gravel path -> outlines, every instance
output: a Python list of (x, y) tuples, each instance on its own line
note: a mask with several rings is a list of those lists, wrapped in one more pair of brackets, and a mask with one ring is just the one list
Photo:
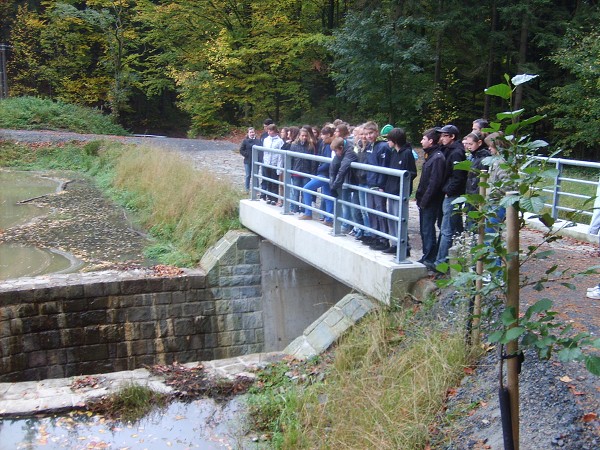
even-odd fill
[[(571, 449), (600, 449), (600, 423), (597, 418), (600, 407), (600, 380), (590, 374), (579, 363), (539, 362), (534, 355), (527, 354), (520, 379), (521, 403), (521, 448), (534, 450), (558, 448)], [(498, 389), (496, 355), (491, 350), (480, 362), (473, 373), (466, 376), (460, 386), (449, 396), (448, 410), (455, 418), (439, 427), (439, 440), (432, 444), (432, 448), (456, 449), (503, 449), (497, 393)], [(37, 132), (0, 130), (0, 138), (29, 142), (62, 142), (76, 140), (111, 139), (177, 151), (191, 160), (195, 167), (206, 168), (230, 180), (241, 189), (243, 180), (243, 164), (236, 145), (231, 142), (182, 139), (138, 137), (110, 137), (41, 131)], [(521, 294), (522, 310), (542, 297), (547, 297), (555, 302), (554, 310), (559, 311), (563, 319), (571, 321), (576, 329), (590, 332), (597, 336), (600, 332), (600, 301), (585, 298), (585, 288), (598, 283), (598, 277), (577, 280), (575, 292), (555, 285), (541, 293), (525, 288)], [(547, 246), (556, 252), (547, 260), (524, 266), (531, 276), (538, 275), (554, 264), (576, 270), (582, 270), (600, 263), (596, 247), (566, 238)], [(409, 231), (414, 252), (413, 257), (420, 257), (417, 215), (412, 204)], [(524, 230), (521, 236), (522, 245), (538, 242), (541, 236), (537, 231)], [(441, 294), (441, 301), (446, 302), (453, 293), (448, 292)]]

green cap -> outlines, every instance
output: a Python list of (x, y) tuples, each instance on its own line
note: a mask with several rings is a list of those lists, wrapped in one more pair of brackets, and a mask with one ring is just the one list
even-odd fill
[(389, 124), (387, 124), (381, 129), (380, 134), (382, 137), (386, 137), (389, 132), (394, 128), (393, 125)]

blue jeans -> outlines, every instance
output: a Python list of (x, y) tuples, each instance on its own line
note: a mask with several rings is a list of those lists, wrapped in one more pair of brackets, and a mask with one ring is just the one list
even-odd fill
[(422, 242), (423, 256), (420, 261), (429, 268), (433, 268), (435, 263), (438, 251), (438, 242), (436, 229), (436, 225), (438, 218), (441, 201), (440, 197), (440, 201), (436, 201), (424, 208), (419, 208), (420, 230), (420, 234)]
[[(357, 210), (349, 205), (342, 205), (342, 216), (344, 219), (353, 221), (359, 223), (358, 218)], [(358, 201), (357, 192), (352, 189), (346, 188), (342, 190), (342, 194), (341, 199), (346, 202), (356, 204)], [(349, 230), (353, 227), (349, 225), (344, 223), (342, 225), (342, 229), (350, 231)]]
[(251, 163), (244, 163), (245, 171), (245, 190), (248, 191), (249, 191), (250, 187), (251, 173), (251, 167), (252, 167)]
[[(300, 177), (292, 176), (291, 181), (292, 185), (298, 187), (304, 187), (308, 179), (308, 178), (304, 177)], [(300, 200), (300, 190), (292, 188), (290, 194), (291, 200), (298, 201)], [(304, 208), (292, 203), (290, 208), (291, 212), (303, 212)]]
[(448, 262), (448, 257), (449, 251), (452, 246), (454, 236), (463, 232), (464, 231), (462, 219), (462, 213), (459, 211), (454, 212), (454, 205), (451, 203), (459, 197), (445, 197), (442, 204), (442, 210), (443, 214), (440, 232), (439, 246), (435, 265)]
[[(331, 195), (329, 184), (328, 182), (322, 181), (317, 179), (313, 179), (304, 186), (305, 189), (317, 192), (317, 189), (321, 188), (321, 192), (326, 195)], [(312, 206), (314, 195), (307, 192), (303, 192), (303, 204), (309, 207)], [(333, 204), (331, 201), (323, 199), (325, 206), (325, 211), (331, 214), (333, 213)], [(305, 208), (304, 214), (308, 216), (312, 216), (312, 212), (309, 208)], [(326, 221), (330, 221), (333, 219), (327, 218)]]
[[(368, 213), (362, 209), (358, 211), (362, 218), (362, 222), (365, 227), (370, 227), (370, 223)], [(367, 207), (366, 192), (362, 191), (358, 191), (358, 198), (360, 206)], [(365, 236), (369, 236), (372, 234), (365, 230), (362, 234)], [(369, 187), (365, 184), (358, 185), (363, 188)]]

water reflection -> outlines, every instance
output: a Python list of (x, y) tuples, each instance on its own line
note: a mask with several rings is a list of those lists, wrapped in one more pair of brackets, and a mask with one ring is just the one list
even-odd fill
[(58, 273), (76, 270), (84, 264), (67, 253), (52, 250), (41, 249), (34, 247), (22, 246), (10, 244), (0, 244), (0, 280), (16, 278), (27, 276), (34, 276), (52, 273)]
[(41, 177), (31, 173), (18, 172), (0, 171), (0, 229), (4, 229), (23, 224), (38, 216), (46, 214), (49, 209), (26, 203), (22, 205), (17, 202), (50, 193), (55, 192), (59, 185), (57, 181)]
[(0, 448), (15, 449), (35, 449), (56, 450), (65, 448), (74, 449), (110, 448), (145, 449), (233, 449), (244, 448), (242, 419), (245, 411), (243, 400), (238, 397), (226, 403), (218, 403), (211, 399), (203, 399), (188, 403), (176, 402), (133, 425), (116, 424), (99, 416), (89, 416), (84, 412), (79, 412), (42, 418), (5, 419), (0, 421)]

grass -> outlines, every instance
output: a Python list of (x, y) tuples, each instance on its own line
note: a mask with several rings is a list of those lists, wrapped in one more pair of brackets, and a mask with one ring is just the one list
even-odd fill
[(341, 341), (334, 352), (333, 361), (324, 381), (305, 385), (286, 382), (276, 382), (278, 375), (271, 377), (273, 382), (254, 394), (249, 402), (256, 417), (255, 423), (262, 424), (262, 430), (271, 432), (273, 448), (308, 448), (423, 449), (430, 439), (430, 431), (443, 404), (447, 391), (464, 376), (464, 367), (470, 362), (462, 333), (435, 329), (430, 323), (424, 326), (400, 311), (383, 311), (366, 318)]
[(130, 383), (122, 388), (117, 392), (92, 402), (88, 404), (88, 408), (92, 411), (101, 414), (110, 419), (125, 422), (133, 423), (138, 421), (154, 410), (166, 406), (168, 400), (168, 396), (156, 392), (148, 387)]
[(127, 146), (120, 143), (105, 141), (94, 141), (83, 144), (70, 144), (58, 146), (42, 145), (24, 145), (0, 141), (0, 166), (26, 170), (65, 170), (76, 171), (92, 177), (96, 184), (118, 203), (133, 212), (137, 222), (154, 238), (153, 244), (147, 248), (147, 257), (162, 263), (180, 266), (193, 266), (197, 264), (205, 251), (216, 242), (229, 230), (239, 228), (238, 203), (243, 194), (224, 181), (217, 179), (212, 173), (195, 170), (177, 154), (156, 149)]
[(196, 263), (201, 255), (230, 229), (239, 228), (238, 205), (243, 194), (231, 187), (229, 183), (217, 179), (211, 172), (194, 170), (189, 163), (171, 153), (140, 148), (133, 148), (121, 156), (116, 164), (113, 185), (118, 191), (117, 196), (122, 204), (135, 211), (143, 227), (159, 240), (151, 250), (151, 256), (169, 264), (180, 265), (190, 265)]
[(128, 135), (127, 131), (113, 122), (109, 116), (103, 114), (98, 110), (91, 108), (74, 105), (52, 100), (25, 96), (27, 97), (17, 97), (0, 100), (0, 128), (35, 130), (66, 130), (81, 133), (123, 135)]

